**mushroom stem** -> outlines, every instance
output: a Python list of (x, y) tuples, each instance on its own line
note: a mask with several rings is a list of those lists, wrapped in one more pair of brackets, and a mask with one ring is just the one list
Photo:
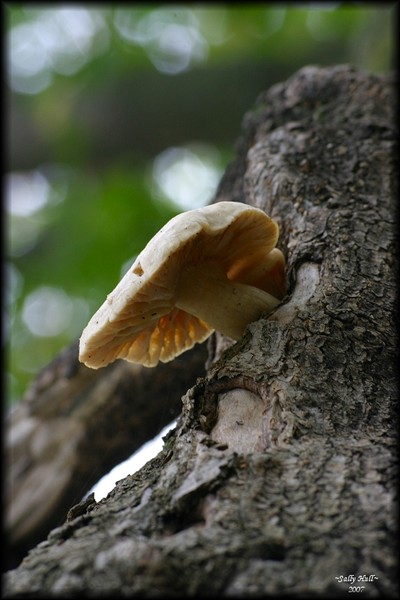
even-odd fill
[(247, 325), (256, 320), (264, 313), (272, 311), (281, 301), (268, 293), (253, 286), (238, 283), (228, 279), (225, 274), (213, 270), (204, 265), (200, 268), (189, 268), (182, 276), (177, 291), (176, 306), (206, 322), (210, 327), (225, 335), (237, 340), (242, 336)]

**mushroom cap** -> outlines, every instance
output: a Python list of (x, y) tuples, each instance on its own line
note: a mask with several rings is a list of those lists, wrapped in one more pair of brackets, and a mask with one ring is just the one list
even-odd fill
[[(150, 241), (118, 284), (88, 323), (80, 339), (79, 360), (91, 368), (103, 367), (119, 358), (151, 367), (156, 365), (158, 361), (167, 362), (192, 347), (195, 343), (204, 341), (214, 331), (204, 321), (175, 306), (177, 286), (183, 269), (201, 264), (214, 265), (230, 279), (229, 273), (243, 272), (243, 261), (247, 259), (252, 263), (255, 255), (267, 255), (275, 247), (279, 234), (279, 225), (261, 210), (238, 202), (221, 202), (182, 213), (171, 219)], [(193, 281), (193, 289), (196, 294), (196, 281)]]

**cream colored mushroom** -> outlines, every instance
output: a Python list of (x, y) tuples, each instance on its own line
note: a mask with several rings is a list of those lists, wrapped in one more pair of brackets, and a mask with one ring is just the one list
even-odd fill
[(248, 324), (276, 307), (285, 294), (284, 256), (276, 247), (279, 233), (278, 224), (261, 210), (236, 202), (221, 202), (206, 207), (185, 212), (171, 219), (151, 240), (113, 291), (91, 319), (81, 335), (79, 360), (91, 368), (103, 367), (119, 358), (152, 367), (160, 361), (167, 362), (207, 338), (216, 330), (236, 340), (240, 338)]

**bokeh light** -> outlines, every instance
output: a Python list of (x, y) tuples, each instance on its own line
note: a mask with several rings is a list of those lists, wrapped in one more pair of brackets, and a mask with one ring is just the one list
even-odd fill
[(59, 8), (34, 9), (27, 9), (27, 16), (33, 15), (32, 20), (28, 23), (18, 25), (12, 28), (8, 35), (8, 66), (9, 82), (13, 90), (21, 93), (36, 94), (44, 90), (52, 82), (54, 73), (61, 73), (65, 75), (71, 75), (75, 73), (85, 65), (89, 59), (92, 52), (106, 49), (108, 40), (105, 22), (99, 10), (91, 10), (81, 7), (60, 6)]
[(161, 199), (167, 199), (175, 204), (181, 210), (188, 210), (204, 206), (210, 202), (215, 192), (223, 172), (221, 164), (221, 158), (216, 148), (209, 145), (199, 144), (188, 147), (173, 147), (167, 149), (155, 158), (152, 174), (154, 186), (152, 188), (152, 192)]

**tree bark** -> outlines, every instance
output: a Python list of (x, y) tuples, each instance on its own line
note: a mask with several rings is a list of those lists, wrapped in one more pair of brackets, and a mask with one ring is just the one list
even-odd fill
[(170, 365), (161, 364), (155, 369), (148, 369), (119, 360), (101, 371), (89, 369), (78, 362), (78, 343), (76, 342), (56, 357), (36, 378), (23, 399), (7, 418), (5, 442), (7, 479), (4, 528), (9, 548), (6, 558), (6, 569), (15, 567), (33, 546), (45, 539), (52, 528), (63, 522), (71, 505), (77, 504), (99, 479), (156, 435), (179, 415), (181, 408), (181, 396), (205, 371), (206, 347), (199, 346), (181, 356)]
[(322, 69), (308, 66), (262, 95), (246, 117), (236, 159), (227, 170), (215, 200), (238, 200), (262, 208), (281, 225), (280, 247), (287, 257), (289, 293), (274, 313), (248, 326), (245, 335), (235, 345), (216, 335), (206, 374), (183, 397), (183, 408), (176, 430), (167, 436), (163, 451), (137, 473), (120, 481), (107, 498), (71, 513), (69, 520), (51, 532), (48, 539), (34, 548), (20, 566), (6, 576), (6, 595), (93, 595), (114, 594), (137, 597), (216, 596), (262, 597), (279, 594), (326, 597), (344, 595), (355, 590), (371, 597), (395, 597), (397, 590), (397, 542), (395, 401), (397, 397), (395, 362), (396, 351), (395, 264), (396, 249), (393, 84), (390, 77), (372, 75), (343, 65)]

